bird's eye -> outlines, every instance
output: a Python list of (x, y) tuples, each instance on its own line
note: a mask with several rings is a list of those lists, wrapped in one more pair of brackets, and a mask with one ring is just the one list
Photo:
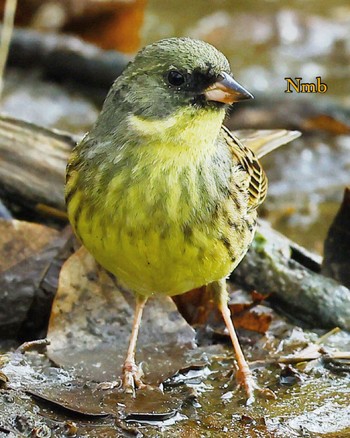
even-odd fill
[(167, 78), (170, 85), (176, 86), (180, 86), (185, 83), (185, 78), (183, 74), (176, 70), (173, 70), (169, 71)]

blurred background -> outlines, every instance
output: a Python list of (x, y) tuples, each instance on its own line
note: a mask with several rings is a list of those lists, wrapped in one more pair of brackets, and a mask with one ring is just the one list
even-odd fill
[[(339, 206), (345, 185), (349, 185), (350, 165), (350, 5), (348, 0), (323, 1), (223, 0), (163, 0), (21, 0), (17, 6), (14, 35), (1, 105), (1, 112), (51, 128), (57, 128), (81, 135), (89, 128), (96, 118), (111, 82), (141, 46), (162, 38), (173, 36), (189, 36), (210, 42), (228, 56), (235, 78), (255, 95), (257, 99), (234, 106), (226, 123), (230, 129), (267, 129), (276, 128), (299, 129), (303, 134), (301, 138), (264, 159), (264, 163), (270, 182), (269, 196), (260, 213), (276, 228), (297, 242), (321, 254), (327, 230)], [(314, 82), (317, 75), (329, 86), (326, 93), (285, 93), (286, 85), (285, 77), (302, 77), (303, 82)], [(77, 39), (65, 39), (65, 35), (74, 35)], [(0, 5), (3, 11), (5, 1), (1, 0)], [(100, 48), (97, 52), (88, 43)], [(121, 52), (122, 56), (116, 55), (113, 50)]]

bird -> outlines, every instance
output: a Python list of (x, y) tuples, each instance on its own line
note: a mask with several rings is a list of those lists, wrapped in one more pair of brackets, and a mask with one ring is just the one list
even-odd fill
[(118, 281), (135, 294), (135, 308), (131, 334), (122, 372), (122, 385), (126, 392), (134, 392), (144, 386), (140, 370), (135, 361), (135, 350), (144, 307), (149, 297), (159, 295), (174, 296), (202, 286), (210, 287), (231, 338), (237, 362), (236, 379), (246, 392), (248, 400), (253, 401), (258, 387), (243, 353), (230, 315), (226, 279), (243, 258), (253, 240), (257, 221), (257, 210), (267, 195), (267, 178), (258, 159), (260, 145), (254, 151), (243, 144), (223, 124), (231, 104), (253, 98), (252, 94), (234, 79), (228, 60), (221, 52), (207, 42), (186, 37), (162, 39), (146, 46), (139, 52), (113, 84), (94, 125), (72, 151), (67, 165), (65, 195), (69, 220), (76, 235), (100, 265), (117, 277)]

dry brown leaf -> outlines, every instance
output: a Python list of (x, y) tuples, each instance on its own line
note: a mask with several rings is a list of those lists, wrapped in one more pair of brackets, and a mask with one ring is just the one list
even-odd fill
[[(233, 289), (232, 285), (228, 283), (230, 299), (229, 305), (236, 328), (243, 328), (261, 333), (265, 333), (271, 323), (272, 317), (272, 312), (270, 308), (264, 306), (256, 306), (262, 301), (269, 297), (256, 291), (249, 293), (241, 289)], [(223, 326), (223, 321), (222, 316), (213, 300), (209, 289), (202, 287), (203, 288), (194, 289), (186, 293), (173, 298), (180, 312), (191, 325), (204, 325), (208, 324), (214, 327)], [(257, 307), (257, 312), (253, 311)], [(261, 311), (265, 308), (265, 313)]]
[(59, 233), (55, 230), (46, 226), (17, 220), (7, 221), (0, 218), (0, 272), (4, 271), (39, 252), (49, 243), (55, 239)]
[(209, 315), (216, 307), (211, 298), (211, 294), (205, 286), (189, 291), (183, 294), (172, 297), (179, 311), (189, 324), (194, 325), (205, 325), (208, 321)]
[(255, 290), (254, 289), (251, 293), (251, 297), (252, 297), (254, 303), (257, 303), (265, 300), (271, 295), (269, 294), (262, 294), (259, 292)]
[(273, 313), (272, 309), (262, 305), (258, 305), (251, 309), (240, 314), (233, 314), (233, 321), (236, 328), (242, 328), (248, 330), (254, 331), (260, 333), (265, 334), (269, 328), (273, 317)]

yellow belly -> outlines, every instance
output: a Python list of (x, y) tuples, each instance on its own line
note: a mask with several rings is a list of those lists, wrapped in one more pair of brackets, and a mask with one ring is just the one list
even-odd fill
[(194, 228), (184, 233), (180, 226), (171, 225), (164, 228), (151, 221), (140, 223), (136, 220), (134, 226), (126, 225), (125, 219), (121, 218), (107, 225), (100, 222), (98, 218), (91, 218), (87, 220), (83, 211), (79, 227), (79, 234), (85, 245), (99, 263), (116, 276), (120, 282), (136, 292), (145, 295), (150, 295), (156, 293), (171, 295), (179, 294), (227, 276), (232, 271), (234, 264), (229, 253), (223, 242), (213, 236), (216, 231), (213, 225), (213, 235)]
[[(133, 240), (129, 236), (121, 235), (120, 253), (114, 249), (113, 257), (116, 263), (111, 263), (107, 266), (107, 259), (105, 266), (109, 269), (124, 283), (137, 292), (148, 295), (154, 293), (163, 293), (169, 295), (175, 295), (206, 284), (214, 280), (227, 276), (231, 270), (232, 264), (224, 248), (219, 243), (213, 244), (208, 242), (207, 246), (200, 250), (195, 246), (186, 243), (180, 233), (174, 231), (173, 236), (165, 239), (160, 237), (156, 231), (152, 231), (146, 236), (136, 236)], [(97, 255), (105, 258), (103, 253)]]
[[(245, 253), (252, 239), (252, 224), (255, 219), (255, 212), (248, 217), (242, 217), (242, 213), (237, 211), (235, 203), (230, 197), (214, 203), (215, 207), (212, 212), (208, 212), (209, 200), (195, 196), (197, 189), (193, 187), (185, 203), (176, 191), (181, 191), (180, 184), (169, 183), (171, 187), (159, 187), (159, 183), (154, 183), (158, 193), (163, 190), (165, 199), (165, 194), (172, 193), (162, 203), (155, 202), (152, 193), (153, 187), (141, 181), (119, 195), (112, 191), (104, 197), (106, 201), (97, 208), (82, 208), (76, 226), (77, 233), (87, 248), (101, 265), (115, 275), (119, 281), (134, 291), (143, 295), (160, 294), (175, 295), (226, 277), (239, 262)], [(81, 204), (81, 194), (77, 193), (71, 202), (68, 211), (72, 222), (79, 205), (91, 204), (87, 199)], [(112, 206), (112, 199), (116, 200)]]

